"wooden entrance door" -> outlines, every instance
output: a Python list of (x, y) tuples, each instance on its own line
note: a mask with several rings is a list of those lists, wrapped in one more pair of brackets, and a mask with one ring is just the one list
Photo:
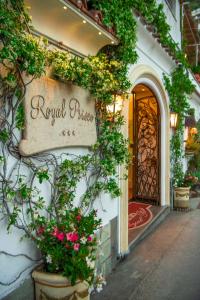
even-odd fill
[(132, 164), (129, 169), (129, 199), (137, 201), (142, 201), (159, 205), (160, 203), (160, 116), (158, 103), (152, 92), (144, 85), (138, 85), (133, 92), (132, 103), (130, 106), (129, 121), (129, 128), (130, 150), (132, 160)]

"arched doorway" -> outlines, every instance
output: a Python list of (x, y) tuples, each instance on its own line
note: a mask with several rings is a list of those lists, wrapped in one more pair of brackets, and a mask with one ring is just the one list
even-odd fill
[[(150, 91), (155, 97), (159, 106), (160, 122), (159, 126), (160, 144), (159, 152), (160, 158), (160, 167), (159, 171), (160, 175), (159, 179), (160, 185), (159, 184), (160, 198), (160, 206), (153, 206), (149, 209), (152, 209), (153, 217), (156, 216), (155, 211), (160, 212), (170, 205), (170, 187), (169, 183), (170, 173), (170, 162), (169, 158), (170, 154), (170, 114), (168, 100), (162, 81), (160, 80), (160, 76), (152, 67), (145, 65), (140, 65), (133, 67), (129, 74), (129, 79), (132, 84), (130, 91), (133, 98), (133, 92), (138, 85), (141, 84), (150, 89)], [(137, 235), (139, 236), (139, 230), (143, 231), (144, 226), (137, 229), (129, 229), (129, 203), (128, 198), (130, 178), (129, 180), (120, 180), (121, 194), (119, 203), (119, 220), (118, 224), (119, 228), (119, 252), (121, 256), (126, 255), (129, 251), (131, 245)], [(130, 107), (129, 105), (131, 100), (126, 102), (125, 101), (122, 112), (126, 122), (122, 130), (125, 137), (129, 137), (130, 124), (129, 119)], [(125, 166), (120, 166), (120, 174), (124, 174), (126, 170)]]
[(128, 195), (129, 201), (137, 201), (155, 205), (160, 205), (160, 112), (158, 102), (152, 90), (143, 84), (137, 84), (133, 90), (129, 106), (129, 128), (130, 152), (132, 160), (132, 163), (129, 168), (128, 187)]

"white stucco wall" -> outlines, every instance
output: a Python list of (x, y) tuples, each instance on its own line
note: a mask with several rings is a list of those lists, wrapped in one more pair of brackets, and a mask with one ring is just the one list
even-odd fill
[(175, 10), (174, 12), (172, 11), (167, 3), (167, 1), (163, 0), (157, 0), (157, 3), (162, 3), (164, 6), (164, 11), (167, 17), (167, 23), (170, 25), (171, 29), (170, 33), (175, 42), (179, 43), (180, 46), (181, 44), (181, 37), (180, 26), (181, 22), (180, 17), (181, 16), (180, 11), (180, 1), (178, 0), (173, 0), (175, 3)]
[(170, 76), (171, 71), (175, 68), (176, 64), (175, 63), (167, 53), (157, 41), (147, 30), (141, 23), (140, 21), (137, 21), (137, 34), (138, 38), (137, 43), (137, 52), (139, 56), (139, 58), (137, 62), (137, 64), (144, 64), (149, 65), (158, 73), (161, 80), (162, 80), (163, 74), (164, 73), (165, 73)]

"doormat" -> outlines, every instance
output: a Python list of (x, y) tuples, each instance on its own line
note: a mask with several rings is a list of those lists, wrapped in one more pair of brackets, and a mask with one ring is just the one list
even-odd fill
[(152, 220), (153, 216), (153, 215), (150, 209), (151, 205), (143, 203), (135, 202), (129, 202), (128, 207), (128, 228), (131, 229), (136, 229), (141, 227), (147, 224)]

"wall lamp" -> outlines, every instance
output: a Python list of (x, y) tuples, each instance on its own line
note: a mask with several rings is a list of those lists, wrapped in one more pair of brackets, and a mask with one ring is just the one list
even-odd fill
[(125, 99), (129, 98), (128, 97), (128, 94), (117, 94), (113, 95), (113, 103), (106, 106), (107, 112), (113, 114), (117, 113), (121, 113), (121, 111), (122, 111)]
[(190, 133), (191, 135), (199, 133), (198, 132), (198, 131), (196, 127), (192, 127), (190, 130)]
[(178, 115), (176, 112), (171, 111), (170, 114), (170, 124), (171, 128), (175, 128), (174, 129), (177, 127)]

